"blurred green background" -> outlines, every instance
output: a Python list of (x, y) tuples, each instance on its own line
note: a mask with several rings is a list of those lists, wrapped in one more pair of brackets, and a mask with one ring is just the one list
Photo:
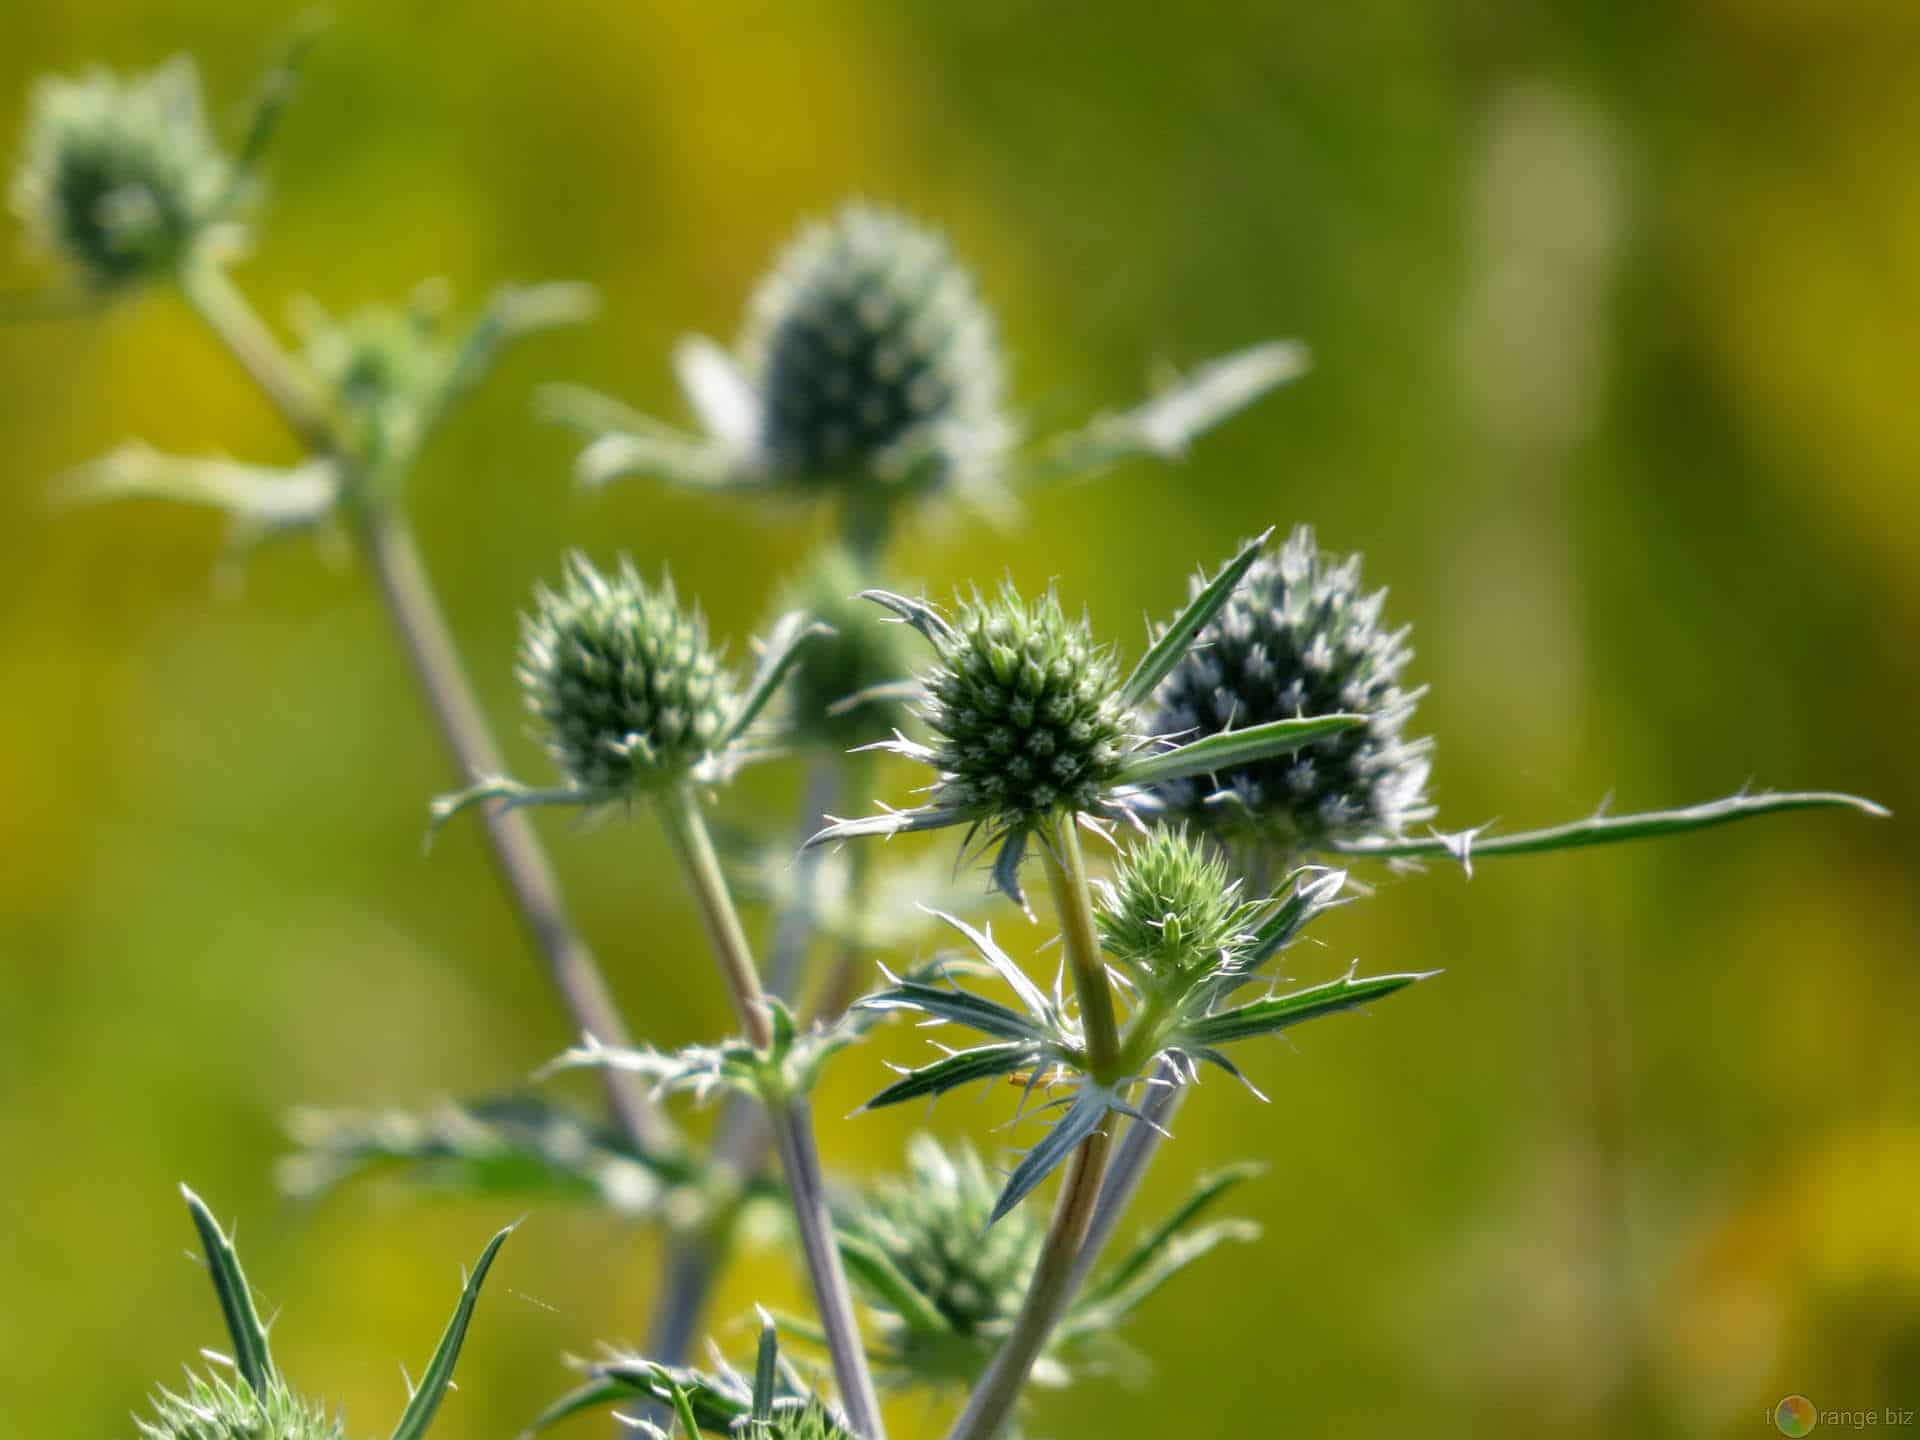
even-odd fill
[[(1275, 334), (1308, 340), (1317, 369), (1168, 468), (1139, 465), (1034, 498), (1011, 528), (964, 518), (909, 534), (898, 560), (937, 595), (971, 579), (1048, 580), (1125, 642), (1245, 533), (1304, 520), (1367, 562), (1415, 633), (1444, 819), (1522, 824), (1715, 796), (1747, 782), (1870, 793), (1897, 817), (1787, 816), (1664, 844), (1393, 876), (1324, 923), (1292, 973), (1446, 966), (1443, 980), (1252, 1057), (1267, 1107), (1222, 1082), (1202, 1086), (1149, 1190), (1163, 1203), (1197, 1170), (1252, 1153), (1273, 1165), (1239, 1200), (1268, 1230), (1157, 1296), (1132, 1334), (1146, 1365), (1039, 1403), (1038, 1433), (1386, 1435), (1749, 1435), (1791, 1390), (1825, 1408), (1920, 1407), (1920, 1096), (1915, 714), (1920, 708), (1920, 11), (1902, 0), (1273, 5), (342, 3), (285, 125), (247, 287), (272, 317), (300, 292), (342, 309), (445, 275), (469, 299), (501, 280), (576, 276), (602, 289), (601, 321), (518, 351), (417, 475), (413, 513), (464, 648), (523, 775), (545, 771), (518, 729), (510, 669), (517, 606), (569, 544), (671, 566), (738, 648), (809, 539), (801, 519), (633, 483), (590, 497), (569, 486), (570, 440), (529, 418), (534, 383), (572, 377), (672, 416), (668, 347), (685, 330), (733, 335), (749, 285), (797, 220), (860, 193), (945, 225), (1001, 315), (1025, 417), (1043, 431), (1138, 394), (1149, 372)], [(370, 1435), (391, 1424), (453, 1301), (458, 1268), (511, 1210), (363, 1187), (302, 1215), (276, 1201), (270, 1171), (290, 1104), (412, 1102), (509, 1085), (568, 1039), (470, 826), (421, 857), (425, 800), (451, 779), (363, 576), (303, 542), (258, 554), (235, 594), (213, 584), (221, 522), (160, 504), (53, 513), (49, 478), (124, 438), (270, 461), (292, 454), (272, 416), (177, 302), (155, 294), (92, 319), (0, 329), (0, 1387), (16, 1434), (123, 1435), (144, 1392), (221, 1336), (174, 1184), (189, 1178), (239, 1230), (285, 1369)], [(507, 1436), (565, 1382), (559, 1356), (643, 1331), (655, 1243), (586, 1208), (540, 1207), (502, 1257), (437, 1435)], [(544, 826), (576, 908), (640, 1029), (666, 1044), (721, 1034), (726, 1014), (650, 826), (569, 827)], [(206, 0), (10, 6), (0, 88), (16, 116), (34, 74), (194, 53), (230, 121), (289, 16)], [(894, 1165), (915, 1114), (825, 1124), (828, 1160), (850, 1174)], [(749, 1301), (802, 1302), (786, 1257), (765, 1253), (726, 1287), (714, 1331), (738, 1353)], [(730, 816), (787, 824), (791, 767), (728, 799)], [(848, 1111), (883, 1073), (865, 1050), (832, 1073), (820, 1113)], [(933, 1124), (984, 1133), (1003, 1108), (957, 1100)], [(896, 1436), (937, 1435), (944, 1412), (899, 1407)], [(7, 247), (4, 289), (42, 285), (48, 273)]]

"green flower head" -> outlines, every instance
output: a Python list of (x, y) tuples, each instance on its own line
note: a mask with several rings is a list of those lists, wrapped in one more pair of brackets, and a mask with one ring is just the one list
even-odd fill
[(782, 587), (777, 612), (804, 612), (831, 630), (810, 642), (796, 660), (786, 686), (787, 727), (800, 739), (835, 750), (846, 750), (887, 735), (907, 723), (906, 685), (914, 660), (902, 629), (886, 623), (874, 607), (859, 596), (872, 583), (865, 568), (847, 549), (836, 546), (819, 552), (802, 572)]
[(1412, 654), (1404, 630), (1388, 631), (1380, 621), (1386, 592), (1361, 593), (1359, 556), (1337, 558), (1319, 550), (1312, 529), (1300, 526), (1276, 553), (1263, 554), (1247, 573), (1246, 580), (1153, 693), (1150, 730), (1164, 738), (1197, 739), (1270, 721), (1345, 712), (1365, 717), (1365, 724), (1278, 756), (1175, 779), (1154, 792), (1165, 810), (1218, 833), (1247, 836), (1289, 852), (1317, 849), (1354, 838), (1396, 835), (1434, 813), (1426, 800), (1430, 743), (1402, 735), (1420, 694), (1400, 688), (1400, 675)]
[(533, 612), (525, 617), (518, 673), (528, 707), (541, 726), (547, 749), (573, 786), (606, 795), (676, 782), (721, 746), (735, 702), (732, 679), (710, 644), (704, 618), (680, 605), (670, 583), (649, 587), (626, 559), (612, 576), (602, 575), (583, 554), (570, 556), (560, 590), (538, 589)]
[(142, 1440), (344, 1440), (340, 1420), (294, 1395), (276, 1376), (258, 1393), (243, 1380), (189, 1373), (184, 1393), (160, 1389), (152, 1396), (150, 1417), (134, 1417)]
[(1252, 943), (1262, 907), (1242, 900), (1240, 883), (1229, 878), (1227, 863), (1179, 826), (1157, 826), (1123, 855), (1111, 880), (1101, 882), (1096, 918), (1104, 950), (1143, 988), (1178, 987), (1195, 973), (1233, 962)]
[(50, 77), (41, 81), (33, 94), (24, 158), (12, 184), (12, 203), (35, 243), (66, 260), (91, 286), (109, 290), (177, 267), (223, 210), (230, 193), (231, 168), (205, 122), (197, 73), (189, 59), (178, 58), (146, 74), (125, 78), (101, 71), (77, 79)]

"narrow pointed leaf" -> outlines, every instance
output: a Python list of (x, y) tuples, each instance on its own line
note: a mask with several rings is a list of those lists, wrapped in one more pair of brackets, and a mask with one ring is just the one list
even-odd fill
[(652, 1392), (621, 1377), (602, 1374), (590, 1379), (564, 1394), (541, 1411), (521, 1432), (523, 1439), (550, 1428), (561, 1421), (595, 1408), (616, 1403), (640, 1395), (651, 1397)]
[(1033, 1018), (1044, 1025), (1052, 1019), (1053, 1009), (1043, 992), (993, 940), (991, 936), (951, 914), (935, 911), (936, 917), (963, 936), (996, 974), (1012, 988)]
[(1180, 1041), (1210, 1047), (1280, 1030), (1310, 1020), (1368, 1003), (1439, 972), (1424, 972), (1365, 977), (1349, 976), (1290, 994), (1270, 997), (1193, 1021), (1181, 1028)]
[(1011, 1174), (989, 1218), (990, 1226), (1013, 1209), (1103, 1123), (1112, 1106), (1112, 1093), (1088, 1083), (1082, 1087), (1067, 1110), (1042, 1139), (1027, 1154)]
[(906, 810), (884, 810), (877, 815), (847, 819), (837, 819), (809, 838), (803, 848), (810, 848), (824, 843), (862, 837), (882, 837), (941, 828), (963, 823), (973, 818), (970, 813), (950, 808), (924, 806)]
[(728, 445), (744, 449), (754, 443), (759, 423), (760, 399), (731, 353), (705, 336), (689, 335), (677, 342), (673, 354), (674, 368), (690, 405), (709, 434)]
[(418, 1440), (426, 1434), (450, 1384), (458, 1355), (463, 1344), (482, 1285), (499, 1249), (515, 1227), (508, 1226), (496, 1234), (487, 1245), (476, 1264), (440, 1342), (393, 1434), (393, 1440)]
[(927, 602), (881, 589), (861, 591), (858, 597), (878, 604), (890, 611), (936, 645), (952, 639), (954, 633), (950, 624)]
[(757, 1353), (755, 1378), (752, 1395), (752, 1421), (763, 1426), (771, 1423), (777, 1375), (778, 1346), (776, 1330), (772, 1319), (762, 1311), (762, 1326)]
[(184, 1184), (180, 1189), (197, 1231), (233, 1347), (236, 1370), (257, 1395), (264, 1395), (274, 1374), (265, 1324), (261, 1321), (235, 1249), (203, 1201)]
[(1090, 1306), (1100, 1303), (1123, 1289), (1149, 1266), (1166, 1246), (1222, 1195), (1235, 1186), (1264, 1172), (1265, 1166), (1255, 1162), (1245, 1162), (1219, 1170), (1201, 1178), (1187, 1199), (1141, 1240), (1135, 1248), (1108, 1270), (1087, 1290), (1083, 1304)]
[(1228, 1219), (1176, 1236), (1124, 1285), (1107, 1293), (1098, 1301), (1078, 1305), (1060, 1328), (1063, 1339), (1113, 1328), (1169, 1280), (1226, 1242), (1249, 1243), (1259, 1238), (1260, 1228), (1254, 1221)]
[(1684, 833), (1761, 815), (1805, 809), (1845, 808), (1883, 819), (1892, 813), (1872, 800), (1837, 792), (1789, 792), (1781, 793), (1739, 794), (1686, 808), (1614, 816), (1598, 815), (1553, 827), (1489, 838), (1471, 830), (1423, 837), (1361, 839), (1337, 843), (1334, 848), (1344, 854), (1399, 858), (1447, 855), (1470, 867), (1472, 859), (1482, 856), (1542, 852), (1622, 842)]
[(455, 817), (474, 806), (497, 801), (504, 810), (535, 806), (574, 806), (589, 807), (618, 798), (614, 793), (569, 786), (555, 787), (531, 787), (504, 777), (485, 779), (461, 791), (438, 797), (430, 803), (429, 839)]
[(832, 628), (813, 620), (803, 612), (794, 611), (781, 616), (768, 636), (764, 651), (745, 696), (720, 741), (721, 749), (742, 734), (765, 707), (798, 657), (803, 646), (815, 637), (832, 635)]
[(837, 1238), (838, 1247), (849, 1274), (913, 1331), (927, 1335), (938, 1335), (950, 1330), (951, 1324), (922, 1292), (913, 1285), (881, 1250), (861, 1237), (840, 1233)]
[(1129, 707), (1140, 705), (1190, 649), (1198, 635), (1230, 599), (1273, 532), (1270, 528), (1250, 543), (1208, 584), (1202, 588), (1152, 645), (1123, 684), (1120, 694), (1122, 702)]
[(1340, 903), (1339, 896), (1347, 880), (1345, 871), (1330, 870), (1314, 875), (1301, 875), (1285, 899), (1258, 927), (1249, 946), (1250, 966), (1263, 963), (1288, 945), (1315, 916)]
[(905, 1074), (873, 1097), (861, 1108), (869, 1110), (927, 1096), (936, 1096), (959, 1086), (1032, 1067), (1045, 1053), (1044, 1047), (1033, 1043), (1011, 1042), (960, 1051)]
[(1149, 785), (1198, 774), (1234, 768), (1295, 751), (1310, 743), (1366, 725), (1368, 719), (1363, 715), (1336, 714), (1275, 721), (1239, 730), (1225, 731), (1129, 762), (1117, 778), (1116, 784)]
[(955, 1023), (1004, 1040), (1041, 1043), (1048, 1039), (1048, 1032), (1029, 1018), (998, 1003), (966, 991), (906, 981), (856, 1001), (857, 1008), (872, 1011), (912, 1011)]

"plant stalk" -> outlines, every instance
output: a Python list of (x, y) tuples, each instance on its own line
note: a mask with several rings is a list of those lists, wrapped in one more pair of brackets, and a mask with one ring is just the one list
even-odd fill
[[(851, 1294), (836, 1243), (806, 1097), (792, 1094), (765, 1108), (782, 1163), (813, 1292), (847, 1418), (855, 1431), (869, 1440), (885, 1440), (878, 1400), (857, 1326)], [(692, 894), (743, 1034), (757, 1049), (770, 1050), (774, 1038), (771, 1017), (747, 940), (696, 799), (685, 785), (661, 793), (657, 807)]]
[(1171, 1062), (1161, 1061), (1155, 1077), (1157, 1083), (1150, 1087), (1139, 1108), (1150, 1123), (1132, 1118), (1115, 1149), (1088, 1231), (1075, 1262), (1069, 1284), (1068, 1299), (1077, 1294), (1113, 1235), (1164, 1139), (1161, 1131), (1169, 1127), (1185, 1096), (1185, 1086)]
[[(1023, 1306), (1008, 1336), (949, 1433), (948, 1440), (995, 1440), (1005, 1429), (1048, 1338), (1066, 1308), (1077, 1280), (1077, 1267), (1101, 1193), (1112, 1141), (1104, 1128), (1093, 1133), (1074, 1150)], [(1113, 999), (1097, 937), (1089, 886), (1075, 818), (1066, 816), (1041, 850), (1080, 1007), (1090, 1072), (1096, 1081), (1110, 1084), (1119, 1046)]]
[[(469, 784), (500, 774), (505, 769), (481, 707), (472, 690), (412, 537), (402, 517), (389, 507), (362, 506), (355, 512), (355, 534), (374, 574), (387, 611), (456, 766)], [(570, 920), (556, 878), (525, 815), (492, 807), (485, 814), (485, 830), (501, 877), (544, 958), (553, 983), (574, 1026), (607, 1046), (628, 1047), (632, 1042), (598, 966)], [(326, 401), (218, 265), (199, 261), (182, 270), (181, 286), (187, 300), (260, 388), (297, 438), (312, 452), (354, 463)], [(661, 1148), (670, 1139), (637, 1076), (605, 1074), (608, 1102), (627, 1140), (642, 1151)]]

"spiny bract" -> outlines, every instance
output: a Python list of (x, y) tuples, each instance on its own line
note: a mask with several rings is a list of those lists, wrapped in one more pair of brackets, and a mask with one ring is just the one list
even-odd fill
[(923, 715), (935, 735), (934, 762), (940, 773), (933, 804), (939, 807), (982, 812), (1001, 830), (1020, 831), (1058, 811), (1096, 811), (1132, 746), (1132, 715), (1122, 703), (1111, 652), (1095, 646), (1084, 622), (1069, 621), (1054, 593), (1028, 603), (1008, 584), (995, 597), (966, 604), (948, 633), (937, 640), (938, 662), (923, 679), (927, 694)]
[(1278, 720), (1343, 712), (1367, 715), (1368, 725), (1307, 745), (1294, 754), (1162, 785), (1156, 793), (1166, 810), (1227, 832), (1248, 830), (1290, 852), (1342, 839), (1394, 834), (1433, 813), (1425, 799), (1430, 742), (1402, 736), (1420, 693), (1401, 690), (1398, 677), (1412, 654), (1403, 631), (1387, 632), (1379, 624), (1386, 591), (1361, 595), (1359, 555), (1341, 560), (1318, 550), (1312, 529), (1302, 526), (1275, 553), (1261, 555), (1231, 599), (1153, 693), (1152, 733), (1182, 742)]
[(878, 695), (858, 703), (842, 704), (877, 687), (903, 683), (915, 665), (909, 638), (902, 627), (887, 622), (858, 594), (876, 583), (846, 549), (836, 546), (817, 553), (803, 572), (784, 586), (773, 613), (800, 611), (830, 627), (832, 634), (816, 636), (801, 650), (786, 683), (788, 728), (805, 739), (839, 752), (884, 737), (905, 723), (905, 707), (901, 699)]
[(871, 1295), (883, 1318), (887, 1358), (899, 1382), (967, 1384), (979, 1376), (1020, 1308), (1042, 1244), (1041, 1224), (1031, 1211), (1021, 1208), (989, 1227), (999, 1187), (970, 1146), (948, 1151), (932, 1135), (918, 1134), (909, 1142), (907, 1175), (879, 1179), (841, 1225), (851, 1245), (872, 1247), (940, 1317), (944, 1329), (910, 1323), (889, 1309), (884, 1294)]
[(1111, 880), (1103, 882), (1096, 917), (1104, 949), (1142, 985), (1155, 986), (1231, 960), (1249, 941), (1257, 908), (1241, 900), (1239, 883), (1229, 878), (1226, 862), (1188, 834), (1185, 826), (1156, 826), (1123, 855)]
[(1002, 371), (994, 327), (968, 273), (954, 261), (943, 238), (889, 211), (854, 204), (827, 223), (808, 226), (781, 256), (753, 299), (742, 353), (762, 403), (761, 447), (772, 470), (803, 482), (858, 481), (886, 486), (964, 484), (994, 467), (1005, 447), (1007, 426), (1001, 414)]
[(293, 1395), (277, 1378), (268, 1383), (263, 1394), (258, 1394), (243, 1381), (216, 1376), (206, 1378), (190, 1372), (184, 1395), (162, 1389), (152, 1397), (152, 1418), (135, 1416), (135, 1423), (143, 1440), (340, 1440), (344, 1433), (337, 1418), (329, 1418), (322, 1409)]
[(102, 70), (80, 78), (46, 77), (33, 94), (24, 158), (12, 187), (13, 205), (37, 244), (66, 259), (92, 284), (107, 289), (173, 267), (186, 256), (199, 234), (217, 218), (229, 190), (231, 169), (205, 122), (196, 68), (182, 56), (146, 74), (125, 79)]
[(670, 582), (658, 588), (648, 586), (625, 558), (613, 576), (603, 576), (583, 554), (570, 555), (561, 590), (538, 589), (534, 612), (525, 618), (518, 673), (529, 709), (542, 723), (547, 750), (574, 785), (599, 794), (674, 782), (705, 758), (720, 740), (733, 702), (732, 681), (709, 644), (704, 618), (679, 606)]

